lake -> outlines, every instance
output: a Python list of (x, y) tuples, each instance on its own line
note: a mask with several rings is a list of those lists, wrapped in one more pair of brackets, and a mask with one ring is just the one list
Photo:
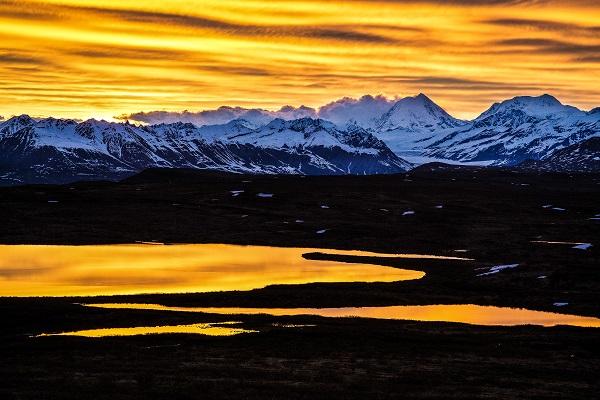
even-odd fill
[(155, 310), (181, 312), (197, 312), (213, 314), (242, 315), (250, 315), (265, 314), (275, 316), (288, 316), (309, 315), (333, 318), (352, 317), (400, 320), (451, 322), (479, 325), (494, 326), (537, 325), (544, 326), (568, 325), (583, 327), (600, 327), (600, 319), (598, 318), (516, 308), (474, 305), (470, 304), (448, 305), (389, 306), (377, 307), (308, 308), (265, 308), (199, 307), (172, 307), (153, 304), (134, 304), (116, 303), (114, 304), (88, 304), (92, 307), (118, 309)]
[(425, 276), (424, 272), (381, 266), (358, 262), (351, 263), (305, 259), (302, 255), (310, 253), (373, 257), (393, 257), (415, 259), (427, 258), (458, 260), (462, 258), (412, 254), (383, 254), (360, 251), (352, 251), (215, 244), (169, 245), (152, 245), (137, 244), (131, 245), (62, 246), (30, 245), (0, 245), (0, 296), (85, 296), (157, 293), (178, 293), (252, 290), (275, 284), (300, 284), (320, 282), (392, 282), (419, 279)]

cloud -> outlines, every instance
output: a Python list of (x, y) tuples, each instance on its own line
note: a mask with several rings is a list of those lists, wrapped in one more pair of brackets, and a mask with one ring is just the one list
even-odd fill
[(545, 20), (531, 19), (507, 18), (500, 18), (498, 19), (492, 19), (484, 20), (483, 22), (488, 24), (506, 27), (517, 27), (529, 29), (533, 29), (543, 31), (551, 31), (563, 33), (569, 33), (596, 38), (600, 37), (600, 26), (584, 26), (576, 24)]
[(467, 89), (478, 90), (502, 90), (521, 91), (536, 90), (541, 88), (531, 84), (518, 84), (499, 81), (491, 81), (449, 77), (426, 77), (408, 77), (403, 79), (404, 83), (409, 84), (416, 87), (420, 90), (425, 90), (429, 88), (437, 88), (461, 90)]
[(522, 51), (532, 52), (534, 54), (540, 54), (563, 55), (572, 56), (574, 60), (580, 60), (588, 57), (595, 58), (600, 52), (600, 44), (585, 44), (575, 43), (551, 39), (537, 38), (516, 38), (497, 41), (495, 44), (501, 46), (513, 47)]
[(205, 65), (201, 63), (197, 67), (198, 69), (206, 71), (218, 72), (223, 74), (264, 77), (273, 75), (272, 71), (263, 68), (229, 65)]
[[(537, 90), (541, 88), (533, 84), (528, 84), (505, 82), (503, 78), (496, 81), (440, 76), (429, 76), (391, 75), (365, 75), (359, 74), (353, 77), (353, 78), (372, 85), (381, 85), (385, 84), (394, 85), (408, 86), (412, 92), (429, 92), (429, 89), (442, 89), (461, 90), (465, 89), (476, 90), (503, 90), (518, 91)], [(319, 75), (321, 79), (335, 83), (349, 77), (345, 75), (329, 74)]]
[(186, 53), (172, 50), (158, 49), (141, 48), (117, 46), (103, 46), (99, 45), (92, 48), (86, 47), (78, 48), (66, 51), (71, 55), (95, 59), (112, 59), (149, 60), (163, 60), (166, 58), (170, 60), (177, 60), (185, 58)]
[(149, 124), (171, 123), (178, 122), (189, 122), (199, 126), (206, 125), (224, 124), (236, 119), (244, 119), (257, 125), (265, 124), (276, 118), (290, 120), (307, 117), (325, 119), (342, 126), (352, 119), (362, 125), (367, 125), (375, 118), (380, 116), (391, 108), (397, 100), (396, 98), (387, 98), (381, 95), (376, 96), (366, 95), (357, 99), (346, 97), (324, 105), (317, 110), (305, 106), (295, 107), (287, 105), (282, 107), (276, 111), (223, 106), (213, 110), (207, 110), (195, 112), (186, 111), (180, 112), (158, 111), (142, 112), (123, 115), (116, 117), (121, 120), (129, 120)]
[[(205, 118), (223, 122), (232, 116), (217, 108), (221, 104), (239, 105), (247, 111), (233, 112), (233, 117), (255, 109), (256, 118), (275, 115), (280, 104), (317, 106), (346, 95), (359, 98), (333, 102), (323, 107), (322, 114), (350, 115), (363, 93), (408, 94), (427, 92), (451, 110), (462, 111), (461, 118), (470, 117), (488, 99), (550, 90), (584, 108), (598, 104), (600, 92), (594, 80), (600, 70), (598, 19), (600, 8), (597, 0), (354, 0), (274, 0), (262, 2), (189, 0), (184, 2), (37, 0), (0, 0), (0, 114), (26, 113), (83, 118), (105, 118), (124, 113), (152, 122), (182, 118), (202, 123)], [(136, 110), (186, 110), (190, 112), (143, 115)], [(374, 96), (371, 107), (386, 106)], [(196, 110), (212, 110), (214, 115), (198, 114)]]
[(580, 62), (589, 63), (600, 63), (600, 55), (588, 55), (590, 56), (585, 56), (577, 58), (576, 61)]
[[(39, 7), (43, 11), (37, 16), (47, 18), (53, 17), (57, 14), (66, 15), (77, 13), (86, 13), (97, 16), (111, 17), (117, 20), (161, 26), (177, 27), (190, 29), (214, 31), (224, 35), (247, 37), (275, 37), (306, 38), (333, 41), (380, 44), (390, 44), (398, 42), (395, 38), (368, 32), (363, 32), (370, 26), (352, 25), (323, 25), (319, 26), (307, 25), (272, 25), (240, 24), (217, 19), (192, 15), (186, 15), (164, 12), (157, 12), (127, 9), (59, 5)], [(415, 28), (393, 27), (394, 30), (419, 31)], [(24, 15), (29, 15), (29, 11), (21, 9)], [(11, 11), (0, 9), (0, 14)], [(12, 11), (13, 15), (18, 15), (18, 10)]]
[(330, 121), (339, 125), (344, 125), (347, 121), (354, 120), (360, 125), (367, 125), (387, 111), (393, 106), (397, 99), (389, 99), (381, 95), (376, 96), (366, 95), (358, 99), (350, 98), (346, 97), (322, 106), (319, 110), (319, 117)]
[(0, 49), (0, 64), (31, 64), (35, 65), (43, 63), (43, 60), (37, 57), (32, 56), (28, 55), (11, 52), (2, 52)]
[(25, 5), (24, 2), (18, 1), (4, 0), (0, 2), (0, 16), (11, 18), (29, 20), (41, 20), (45, 21), (52, 20), (56, 20), (60, 18), (58, 13), (55, 7), (50, 7), (40, 3), (34, 3)]
[(304, 117), (316, 117), (316, 111), (311, 108), (302, 106), (297, 108), (290, 106), (285, 106), (277, 111), (270, 111), (262, 109), (252, 109), (241, 107), (236, 107), (222, 106), (217, 109), (194, 112), (186, 111), (180, 112), (158, 111), (142, 112), (118, 116), (117, 119), (146, 123), (151, 125), (155, 124), (181, 122), (192, 123), (199, 126), (224, 124), (236, 119), (243, 119), (257, 125), (262, 125), (267, 123), (276, 118), (280, 118), (288, 120), (296, 119)]

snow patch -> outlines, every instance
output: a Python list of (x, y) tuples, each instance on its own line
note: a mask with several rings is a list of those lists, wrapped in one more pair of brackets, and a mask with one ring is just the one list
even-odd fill
[(575, 249), (582, 250), (587, 250), (592, 247), (592, 244), (588, 243), (584, 243), (577, 245), (571, 248)]
[(506, 265), (502, 265), (494, 266), (493, 267), (489, 269), (489, 271), (485, 273), (479, 274), (476, 276), (485, 276), (499, 273), (500, 272), (507, 269), (513, 269), (519, 266), (519, 264), (510, 264)]

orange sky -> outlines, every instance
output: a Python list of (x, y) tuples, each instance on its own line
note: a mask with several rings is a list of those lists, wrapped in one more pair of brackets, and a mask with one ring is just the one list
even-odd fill
[(341, 97), (382, 94), (392, 97), (426, 93), (456, 117), (471, 118), (494, 102), (514, 95), (552, 93), (562, 101), (587, 109), (600, 105), (600, 6), (596, 0), (388, 0), (384, 1), (250, 0), (80, 0), (12, 1), (0, 0), (0, 115), (24, 114), (81, 118), (107, 118), (125, 113), (158, 110), (199, 110), (223, 105), (276, 108), (284, 104), (318, 106)]

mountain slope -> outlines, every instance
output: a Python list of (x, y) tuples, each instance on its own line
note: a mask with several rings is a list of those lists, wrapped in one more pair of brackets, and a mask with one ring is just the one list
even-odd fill
[(600, 137), (594, 137), (559, 150), (542, 160), (535, 161), (529, 160), (520, 165), (522, 168), (557, 172), (600, 172)]
[(463, 161), (493, 161), (493, 165), (514, 165), (528, 159), (541, 159), (548, 156), (557, 150), (600, 134), (600, 113), (587, 113), (574, 107), (564, 105), (552, 96), (543, 95), (538, 97), (517, 97), (494, 105), (469, 124), (446, 133), (444, 137), (428, 145), (424, 152), (427, 156)]
[(410, 165), (390, 151), (385, 144), (364, 130), (350, 132), (340, 131), (328, 122), (306, 118), (294, 121), (277, 120), (257, 130), (247, 121), (237, 120), (224, 125), (198, 127), (188, 123), (163, 124), (155, 126), (136, 126), (125, 123), (113, 123), (91, 120), (80, 123), (72, 120), (43, 119), (38, 121), (24, 115), (0, 123), (0, 183), (55, 183), (86, 179), (119, 179), (149, 167), (213, 169), (234, 172), (257, 173), (328, 174), (368, 174), (404, 172)]
[(438, 138), (445, 136), (447, 131), (458, 127), (465, 126), (467, 123), (453, 117), (422, 93), (416, 96), (404, 98), (398, 101), (385, 113), (378, 119), (373, 130), (374, 134), (385, 142), (396, 154), (401, 155), (419, 154), (425, 146)]

